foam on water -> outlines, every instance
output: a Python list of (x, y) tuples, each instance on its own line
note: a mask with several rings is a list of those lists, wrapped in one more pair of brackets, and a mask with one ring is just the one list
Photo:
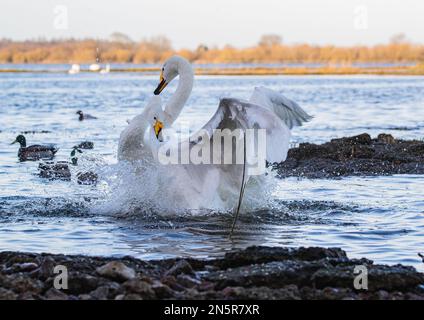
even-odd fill
[[(126, 162), (120, 162), (113, 165), (104, 166), (100, 171), (100, 175), (104, 183), (103, 196), (93, 205), (92, 210), (97, 213), (108, 214), (133, 214), (152, 211), (165, 216), (174, 215), (200, 215), (212, 212), (220, 212), (227, 213), (231, 211), (237, 206), (239, 193), (226, 191), (226, 197), (225, 201), (218, 197), (215, 183), (216, 177), (210, 177), (210, 181), (206, 180), (201, 192), (190, 187), (193, 182), (184, 167), (179, 165), (164, 165), (141, 162), (134, 164)], [(267, 174), (263, 176), (250, 179), (243, 200), (243, 210), (247, 212), (255, 211), (268, 207), (273, 199), (273, 192), (278, 182), (269, 168)]]

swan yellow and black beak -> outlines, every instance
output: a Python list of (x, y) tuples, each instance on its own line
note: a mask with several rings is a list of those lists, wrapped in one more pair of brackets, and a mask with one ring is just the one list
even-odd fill
[(155, 95), (159, 95), (162, 91), (167, 85), (168, 84), (163, 75), (163, 70), (160, 75), (160, 82), (156, 89), (155, 89), (154, 93)]
[(161, 132), (164, 126), (162, 122), (160, 121), (155, 117), (155, 119), (154, 117), (155, 122), (153, 126), (153, 127), (155, 134), (156, 138), (159, 139), (159, 135)]

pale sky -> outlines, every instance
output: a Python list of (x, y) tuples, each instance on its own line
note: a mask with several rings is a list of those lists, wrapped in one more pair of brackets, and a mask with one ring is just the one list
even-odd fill
[(135, 40), (157, 35), (165, 35), (171, 40), (175, 48), (195, 48), (198, 44), (219, 45), (230, 44), (239, 48), (256, 44), (261, 35), (271, 33), (281, 35), (285, 43), (301, 43), (347, 45), (385, 43), (394, 34), (405, 33), (409, 40), (419, 43), (424, 43), (424, 0), (222, 0), (121, 0), (117, 1), (97, 0), (0, 0), (0, 38), (4, 37), (21, 40), (41, 37), (48, 38), (87, 37), (106, 38), (115, 31), (123, 32)]

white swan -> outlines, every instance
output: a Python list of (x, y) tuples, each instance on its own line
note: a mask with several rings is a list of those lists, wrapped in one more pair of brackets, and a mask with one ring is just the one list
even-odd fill
[(77, 74), (81, 71), (79, 70), (81, 69), (79, 64), (73, 64), (69, 70), (68, 71), (69, 74)]
[[(226, 97), (221, 99), (217, 111), (201, 130), (193, 135), (186, 141), (175, 143), (167, 149), (169, 153), (176, 149), (178, 152), (198, 150), (207, 142), (214, 146), (213, 136), (217, 129), (243, 130), (250, 129), (266, 129), (266, 160), (271, 163), (284, 161), (287, 156), (292, 127), (300, 125), (312, 118), (299, 105), (276, 92), (266, 88), (255, 88), (249, 102)], [(192, 90), (194, 77), (193, 71), (189, 62), (183, 58), (175, 56), (167, 60), (163, 66), (158, 87), (154, 90), (155, 95), (150, 101), (141, 114), (135, 117), (121, 134), (118, 150), (118, 161), (152, 161), (158, 163), (158, 153), (160, 149), (166, 142), (162, 142), (161, 129), (171, 127), (181, 112)], [(169, 184), (169, 188), (174, 187), (173, 193), (181, 193), (181, 198), (192, 208), (206, 207), (212, 202), (221, 206), (234, 207), (238, 195), (240, 191), (242, 178), (246, 167), (242, 164), (233, 162), (229, 164), (198, 164), (189, 159), (189, 163), (169, 167), (170, 174), (176, 177), (179, 183), (175, 185)], [(179, 75), (179, 81), (177, 89), (163, 110), (159, 95), (166, 86)], [(246, 145), (235, 144), (231, 146), (231, 151), (234, 155), (246, 149)], [(213, 159), (212, 153), (209, 158)]]
[(107, 64), (103, 70), (103, 67), (100, 71), (100, 74), (105, 74), (110, 73), (111, 68), (110, 65), (111, 64)]

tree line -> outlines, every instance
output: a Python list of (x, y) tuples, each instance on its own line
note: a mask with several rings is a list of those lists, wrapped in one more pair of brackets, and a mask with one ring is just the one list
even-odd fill
[(264, 35), (256, 45), (245, 48), (238, 48), (228, 45), (222, 47), (201, 45), (194, 49), (186, 49), (174, 50), (170, 40), (163, 36), (158, 36), (136, 42), (125, 35), (120, 33), (114, 33), (107, 40), (97, 39), (78, 39), (14, 41), (6, 39), (0, 40), (0, 63), (92, 63), (96, 61), (104, 63), (160, 63), (173, 54), (178, 54), (193, 62), (202, 63), (304, 63), (349, 64), (357, 62), (393, 62), (420, 63), (424, 62), (424, 45), (411, 43), (402, 35), (394, 36), (389, 43), (371, 46), (345, 46), (298, 44), (284, 44), (280, 36), (274, 35)]

